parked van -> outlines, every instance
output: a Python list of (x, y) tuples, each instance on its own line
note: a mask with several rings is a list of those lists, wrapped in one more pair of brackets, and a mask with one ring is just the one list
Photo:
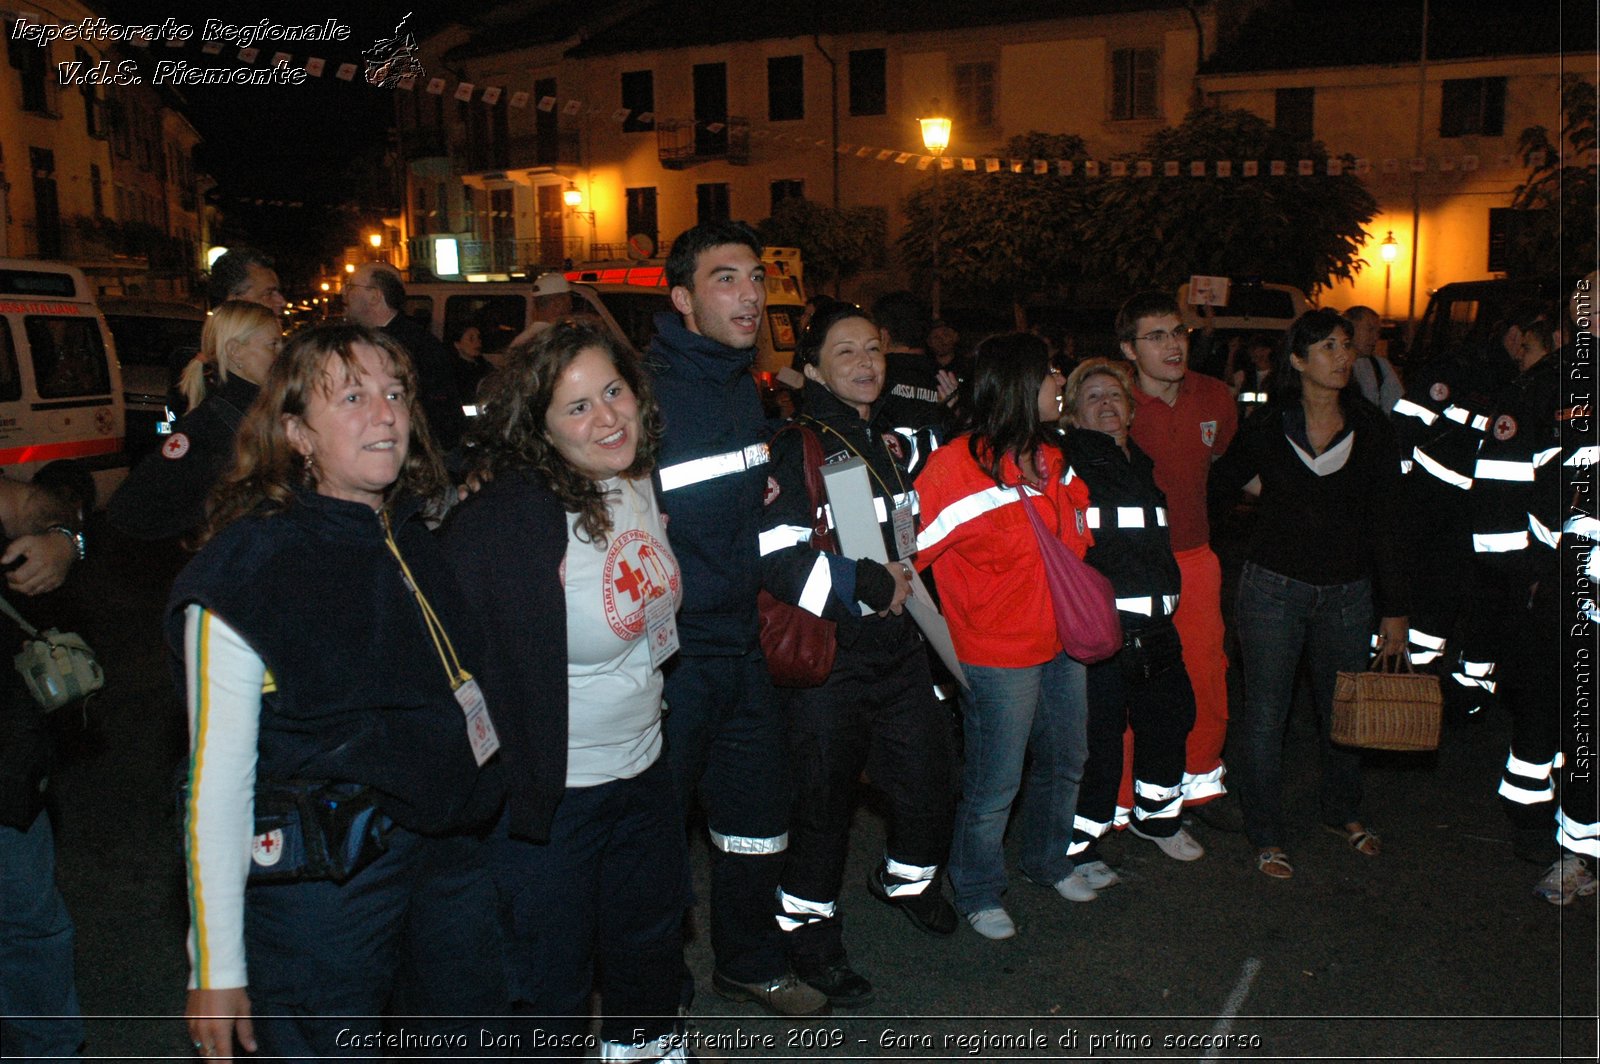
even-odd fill
[[(435, 282), (408, 284), (405, 311), (446, 343), (453, 341), (466, 326), (477, 326), (483, 342), (482, 352), (494, 361), (534, 321), (533, 282)], [(569, 285), (571, 305), (567, 313), (597, 316), (613, 335), (642, 353), (654, 334), (653, 317), (656, 312), (672, 309), (666, 288), (634, 284), (574, 283)]]
[(96, 306), (91, 288), (80, 270), (59, 263), (18, 259), (0, 259), (0, 472), (26, 481), (47, 467), (65, 462), (93, 476), (97, 498), (103, 501), (126, 474), (124, 390), (110, 333)]
[(1461, 349), (1482, 349), (1488, 342), (1492, 328), (1512, 315), (1531, 309), (1537, 310), (1556, 305), (1561, 298), (1561, 287), (1552, 281), (1502, 279), (1447, 283), (1433, 292), (1417, 328), (1408, 358), (1412, 364), (1420, 364)]
[(164, 442), (172, 422), (185, 411), (182, 405), (175, 404), (177, 379), (186, 365), (199, 352), (207, 312), (182, 302), (127, 298), (102, 299), (99, 306), (114, 340), (117, 358), (122, 370), (126, 413), (125, 447), (131, 462)]

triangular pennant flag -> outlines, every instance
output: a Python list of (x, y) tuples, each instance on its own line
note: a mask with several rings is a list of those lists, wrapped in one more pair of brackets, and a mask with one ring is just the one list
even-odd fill
[(343, 63), (336, 70), (335, 77), (340, 80), (349, 81), (353, 81), (357, 71), (357, 66), (353, 63)]
[(575, 116), (583, 109), (583, 102), (579, 100), (571, 100), (563, 107), (563, 114), (570, 116)]
[[(977, 159), (969, 157), (962, 157), (960, 160), (961, 169), (965, 172), (976, 172), (977, 168)], [(945, 158), (941, 158), (941, 166), (945, 169), (954, 169), (955, 163), (954, 159)]]
[(491, 86), (484, 89), (481, 96), (481, 102), (485, 105), (492, 106), (498, 103), (503, 92), (503, 88), (496, 86)]
[(1230, 178), (1232, 175), (1232, 160), (1221, 160), (1216, 162), (1216, 176), (1220, 178)]
[(446, 84), (445, 80), (441, 77), (434, 77), (429, 80), (426, 87), (426, 92), (435, 95), (442, 95)]
[(919, 157), (916, 166), (917, 171), (926, 171), (933, 163), (935, 157), (923, 155)]
[(1021, 173), (1023, 168), (1023, 161), (1014, 159), (1009, 161), (1009, 169), (1014, 173)]
[(1050, 169), (1048, 160), (1036, 159), (1033, 162), (1033, 173), (1036, 175), (1047, 175)]
[(1084, 172), (1086, 177), (1092, 178), (1096, 178), (1100, 176), (1100, 163), (1096, 160), (1086, 160), (1084, 164)]
[(273, 55), (269, 65), (272, 67), (284, 66), (288, 65), (292, 58), (289, 53), (279, 52)]
[(1111, 162), (1111, 176), (1116, 177), (1126, 177), (1128, 172), (1126, 161), (1119, 160)]
[(861, 146), (856, 153), (857, 157), (864, 158), (870, 157), (874, 153), (874, 149), (869, 146)]
[(321, 77), (324, 71), (326, 62), (323, 58), (317, 57), (309, 57), (306, 62), (305, 68), (310, 76), (317, 77)]
[(208, 41), (203, 43), (201, 49), (204, 54), (215, 55), (220, 53), (222, 49), (222, 43), (219, 41)]
[(526, 91), (519, 90), (513, 93), (509, 100), (509, 106), (520, 109), (525, 108), (530, 98), (530, 94)]
[(1299, 176), (1313, 176), (1315, 172), (1313, 160), (1305, 159), (1300, 159), (1297, 164), (1297, 172)]
[(876, 157), (878, 161), (886, 161), (893, 157), (896, 153), (892, 150), (888, 149), (883, 149), (878, 152)]
[(1282, 160), (1271, 160), (1269, 171), (1271, 176), (1278, 177), (1285, 176), (1287, 172), (1286, 162)]
[(1242, 177), (1251, 178), (1258, 176), (1259, 170), (1259, 160), (1245, 160), (1242, 165)]
[(253, 47), (249, 47), (240, 50), (237, 57), (240, 62), (249, 65), (253, 65), (260, 54), (260, 49)]
[(1057, 165), (1058, 174), (1061, 176), (1072, 176), (1074, 168), (1074, 164), (1072, 160), (1058, 160)]
[(1206, 177), (1206, 165), (1205, 161), (1199, 160), (1192, 160), (1189, 165), (1189, 176), (1194, 177)]
[(540, 98), (537, 104), (537, 109), (548, 114), (554, 110), (556, 103), (556, 98), (552, 96), (545, 96)]
[[(1135, 177), (1149, 177), (1154, 175), (1153, 160), (1138, 160), (1135, 165), (1134, 170)], [(1176, 176), (1175, 169), (1171, 176)]]
[(626, 107), (618, 107), (612, 114), (611, 119), (613, 123), (620, 124), (626, 121), (631, 113), (631, 109)]
[(468, 82), (463, 82), (458, 84), (453, 96), (456, 101), (463, 102), (470, 101), (475, 90), (475, 84)]
[(996, 158), (985, 158), (984, 163), (985, 172), (990, 173), (998, 172), (1000, 168), (1000, 160)]
[(853, 145), (845, 143), (840, 143), (835, 146), (836, 154), (845, 155), (850, 154), (854, 147)]

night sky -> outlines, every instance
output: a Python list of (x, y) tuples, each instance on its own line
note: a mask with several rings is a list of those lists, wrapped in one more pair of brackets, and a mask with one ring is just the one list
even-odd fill
[[(201, 134), (198, 167), (218, 182), (213, 197), (224, 215), (219, 237), (225, 242), (252, 242), (277, 257), (286, 283), (303, 286), (314, 274), (316, 263), (358, 239), (361, 225), (374, 223), (392, 199), (382, 161), (395, 90), (370, 86), (360, 77), (361, 52), (389, 33), (404, 14), (422, 7), (448, 10), (450, 5), (426, 0), (384, 0), (359, 6), (300, 0), (276, 0), (270, 5), (221, 4), (210, 0), (99, 0), (98, 6), (115, 22), (145, 24), (170, 18), (193, 27), (196, 34), (181, 48), (130, 49), (147, 68), (158, 59), (179, 59), (200, 66), (239, 66), (237, 46), (225, 44), (222, 53), (207, 56), (199, 47), (205, 21), (214, 18), (233, 25), (257, 23), (263, 17), (278, 25), (320, 24), (332, 17), (351, 28), (349, 39), (342, 42), (261, 42), (256, 68), (264, 68), (274, 51), (289, 51), (297, 68), (307, 55), (327, 59), (325, 74), (296, 86), (198, 85), (179, 88), (176, 103)], [(445, 20), (440, 10), (413, 13), (409, 25), (419, 37)], [(358, 64), (357, 77), (349, 83), (333, 77), (338, 64), (348, 61)], [(301, 203), (302, 207), (255, 205), (255, 200)], [(356, 211), (343, 206), (361, 199)]]

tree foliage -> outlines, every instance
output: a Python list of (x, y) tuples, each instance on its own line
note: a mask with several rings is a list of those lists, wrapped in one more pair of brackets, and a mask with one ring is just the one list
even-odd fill
[[(1353, 158), (1343, 157), (1348, 169), (1338, 176), (1327, 175), (1328, 152), (1320, 142), (1293, 139), (1254, 114), (1243, 110), (1209, 108), (1192, 111), (1182, 124), (1153, 133), (1139, 153), (1125, 157), (1132, 175), (1137, 159), (1151, 160), (1156, 173), (1148, 177), (1100, 178), (1094, 211), (1085, 219), (1082, 242), (1096, 251), (1095, 265), (1133, 287), (1173, 288), (1193, 274), (1248, 276), (1298, 286), (1309, 293), (1338, 279), (1348, 280), (1365, 264), (1358, 254), (1378, 205), (1353, 171)], [(1232, 177), (1216, 177), (1216, 161), (1232, 161)], [(1191, 161), (1205, 162), (1207, 177), (1188, 177)], [(1285, 176), (1270, 176), (1270, 162), (1282, 159), (1288, 167)], [(1244, 161), (1257, 161), (1259, 176), (1243, 177)], [(1177, 161), (1180, 177), (1161, 176), (1166, 162)], [(1313, 174), (1299, 175), (1298, 162), (1312, 160)]]
[(1528, 225), (1516, 227), (1516, 245), (1509, 254), (1509, 273), (1534, 276), (1583, 272), (1596, 262), (1597, 195), (1600, 191), (1596, 176), (1596, 85), (1571, 72), (1562, 76), (1562, 129), (1554, 139), (1543, 125), (1522, 130), (1518, 147), (1529, 174), (1513, 191), (1511, 207), (1538, 213)]
[(834, 282), (846, 280), (866, 269), (882, 266), (886, 260), (887, 221), (884, 209), (877, 207), (834, 208), (798, 197), (783, 200), (770, 217), (759, 222), (756, 229), (766, 245), (798, 247), (801, 251), (806, 283), (810, 290), (817, 291)]
[[(1082, 158), (1087, 148), (1081, 136), (1032, 132), (1012, 139), (997, 152), (1003, 164), (1000, 173), (947, 171), (929, 178), (910, 193), (905, 202), (906, 227), (898, 239), (902, 260), (917, 284), (925, 288), (931, 281), (934, 262), (934, 232), (938, 226), (941, 288), (946, 298), (1008, 301), (1018, 305), (1029, 295), (1047, 291), (1077, 275), (1083, 258), (1078, 243), (1091, 192), (1080, 178), (1059, 176), (1054, 164), (1058, 158)], [(1034, 174), (1034, 159), (1051, 162), (1048, 174)]]

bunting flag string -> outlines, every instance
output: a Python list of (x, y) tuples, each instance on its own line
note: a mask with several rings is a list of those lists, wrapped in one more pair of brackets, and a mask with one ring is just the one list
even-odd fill
[[(1487, 156), (1472, 153), (1432, 156), (1374, 158), (1351, 152), (1321, 159), (1185, 159), (1004, 159), (994, 156), (933, 155), (896, 146), (834, 142), (783, 128), (752, 127), (738, 119), (667, 119), (649, 110), (614, 107), (579, 98), (546, 95), (535, 98), (526, 90), (416, 74), (384, 80), (374, 77), (369, 64), (368, 76), (395, 90), (449, 96), (462, 104), (525, 109), (531, 104), (541, 113), (621, 127), (632, 121), (638, 126), (684, 131), (701, 128), (711, 133), (736, 132), (740, 126), (751, 140), (805, 150), (830, 150), (842, 157), (901, 166), (913, 164), (918, 173), (937, 168), (972, 173), (1067, 177), (1133, 179), (1256, 179), (1264, 173), (1272, 178), (1356, 175), (1362, 178), (1392, 178), (1428, 174), (1456, 176), (1543, 168), (1548, 160), (1543, 152), (1534, 152), (1526, 159), (1510, 152)], [(272, 54), (267, 66), (301, 66), (310, 77), (323, 77), (330, 62), (336, 62), (334, 78), (353, 83), (361, 69), (357, 64), (279, 51)], [(1600, 153), (1593, 149), (1581, 156), (1555, 160), (1566, 165), (1594, 166)], [(260, 47), (246, 47), (235, 52), (239, 63), (253, 67), (262, 54)], [(213, 40), (197, 43), (202, 54), (222, 55), (224, 43)], [(152, 41), (136, 36), (126, 43), (147, 50)], [(189, 40), (166, 39), (168, 49), (188, 46)]]

